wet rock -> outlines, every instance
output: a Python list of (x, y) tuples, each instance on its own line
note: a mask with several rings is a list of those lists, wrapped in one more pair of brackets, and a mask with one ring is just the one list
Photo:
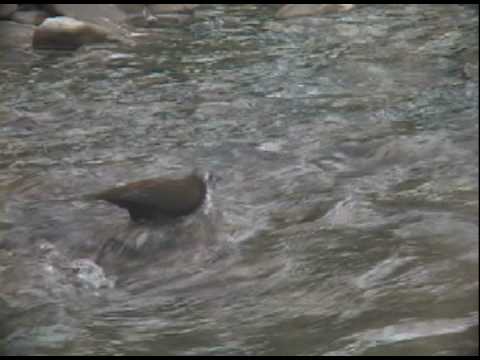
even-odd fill
[(126, 4), (126, 6), (121, 8), (129, 14), (129, 21), (132, 25), (145, 27), (169, 25), (180, 25), (190, 23), (193, 18), (193, 9), (198, 5), (190, 4), (150, 4), (140, 7), (139, 5), (135, 6), (132, 4)]
[(39, 49), (64, 49), (73, 50), (78, 48), (83, 45), (88, 44), (108, 41), (114, 39), (108, 31), (98, 26), (66, 17), (58, 17), (54, 18), (49, 18), (43, 22), (40, 26), (35, 29), (33, 40), (33, 47)]
[(33, 25), (40, 25), (45, 19), (49, 17), (49, 15), (47, 12), (40, 10), (31, 10), (27, 11), (16, 11), (12, 16), (12, 20), (18, 23)]
[(116, 4), (118, 8), (126, 14), (127, 20), (126, 20), (128, 24), (134, 27), (146, 27), (150, 25), (150, 13), (147, 9), (145, 4)]
[(0, 50), (6, 48), (27, 48), (31, 46), (34, 31), (34, 27), (30, 25), (21, 24), (10, 21), (0, 21)]
[(64, 16), (72, 18), (101, 26), (103, 28), (107, 29), (113, 33), (126, 35), (125, 31), (121, 25), (123, 25), (127, 19), (127, 15), (114, 4), (49, 4), (44, 7), (50, 12), (59, 16)]
[(158, 26), (167, 25), (179, 25), (191, 23), (194, 17), (190, 14), (172, 13), (167, 13), (165, 14), (160, 14), (153, 16), (148, 16), (147, 21), (149, 26), (153, 26), (160, 25)]
[(141, 15), (145, 8), (145, 4), (116, 4), (117, 7), (121, 10), (128, 15)]
[(194, 4), (148, 4), (148, 8), (151, 13), (155, 15), (159, 14), (172, 13), (192, 13), (193, 11), (198, 5)]
[[(182, 24), (191, 21), (194, 9), (200, 5), (194, 4), (117, 4), (118, 8), (125, 12), (130, 22), (133, 20), (134, 24), (138, 26), (157, 24), (161, 25), (166, 24)], [(144, 23), (140, 20), (143, 19)]]
[(9, 19), (13, 13), (17, 10), (18, 7), (17, 4), (0, 4), (0, 19)]
[(330, 13), (350, 11), (354, 8), (354, 4), (286, 4), (277, 12), (276, 17), (281, 18), (285, 18), (305, 16), (313, 16), (326, 14)]

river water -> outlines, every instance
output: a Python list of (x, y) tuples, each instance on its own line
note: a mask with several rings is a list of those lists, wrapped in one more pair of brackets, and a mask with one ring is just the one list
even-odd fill
[[(137, 28), (135, 48), (112, 44), (86, 47), (75, 52), (0, 53), (0, 352), (5, 354), (56, 355), (451, 355), (478, 354), (478, 7), (454, 5), (360, 5), (351, 12), (276, 21), (273, 7), (257, 5), (216, 5), (199, 8), (191, 25)], [(75, 197), (123, 182), (179, 173), (194, 166), (210, 169), (220, 177), (207, 206), (174, 227), (131, 229), (125, 211), (104, 203), (85, 203)], [(139, 232), (149, 236), (144, 247), (114, 254), (100, 267), (91, 260), (103, 241), (113, 234), (135, 238)], [(159, 237), (174, 240), (167, 246), (158, 246)]]

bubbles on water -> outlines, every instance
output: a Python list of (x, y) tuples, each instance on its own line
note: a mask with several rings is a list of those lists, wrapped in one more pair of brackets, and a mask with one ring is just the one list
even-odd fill
[(106, 277), (102, 268), (89, 259), (77, 259), (72, 262), (71, 267), (75, 272), (77, 277), (85, 287), (96, 289), (103, 288), (113, 288), (116, 283), (112, 280)]
[(274, 142), (270, 141), (272, 142), (265, 142), (257, 146), (258, 149), (262, 151), (268, 152), (272, 152), (276, 153), (281, 151), (282, 149), (282, 143), (278, 141)]

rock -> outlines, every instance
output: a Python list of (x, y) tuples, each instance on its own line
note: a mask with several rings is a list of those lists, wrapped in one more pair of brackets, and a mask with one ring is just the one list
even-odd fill
[(275, 17), (281, 18), (285, 18), (305, 16), (313, 16), (326, 14), (328, 13), (343, 12), (352, 10), (354, 8), (354, 4), (288, 4), (280, 8)]
[(87, 23), (66, 17), (47, 18), (41, 25), (36, 28), (33, 37), (33, 47), (37, 49), (52, 49), (73, 50), (78, 48), (82, 45), (107, 41), (112, 39), (109, 32), (102, 28), (96, 25)]
[(146, 5), (144, 4), (116, 4), (116, 6), (126, 14), (131, 16), (132, 15), (141, 15), (144, 10)]
[(146, 4), (116, 4), (117, 7), (126, 14), (127, 19), (126, 23), (134, 27), (143, 27), (148, 26), (148, 22), (146, 18)]
[(159, 14), (152, 16), (148, 16), (146, 20), (148, 25), (146, 26), (152, 26), (179, 25), (191, 23), (193, 19), (193, 15), (189, 14), (181, 13), (167, 13), (163, 14)]
[(0, 4), (0, 19), (10, 19), (10, 16), (16, 11), (18, 7), (17, 4)]
[(155, 4), (151, 5), (139, 4), (118, 4), (118, 7), (128, 15), (128, 23), (136, 27), (147, 27), (169, 25), (177, 25), (191, 22), (193, 18), (193, 12), (192, 10), (194, 6), (188, 6), (191, 4), (174, 4), (173, 6), (170, 4)]
[(199, 6), (196, 4), (147, 4), (148, 8), (150, 12), (154, 15), (158, 14), (173, 13), (192, 13), (194, 9), (195, 8)]
[(34, 25), (40, 25), (45, 19), (49, 17), (49, 15), (47, 12), (40, 10), (31, 10), (27, 11), (16, 11), (12, 16), (12, 20), (18, 23)]
[(114, 4), (48, 4), (44, 7), (49, 11), (56, 15), (69, 17), (89, 23), (99, 25), (104, 28), (107, 29), (113, 33), (127, 35), (125, 30), (122, 25), (124, 25), (127, 19), (127, 15)]
[(31, 45), (34, 31), (34, 27), (30, 25), (21, 24), (10, 21), (0, 21), (0, 51), (5, 48), (29, 48)]

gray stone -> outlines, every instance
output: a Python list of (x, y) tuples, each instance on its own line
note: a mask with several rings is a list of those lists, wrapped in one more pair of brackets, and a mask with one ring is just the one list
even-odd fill
[(46, 4), (45, 8), (49, 11), (57, 15), (64, 16), (72, 18), (93, 24), (99, 25), (113, 33), (127, 35), (126, 30), (124, 26), (128, 16), (114, 4)]
[(130, 16), (133, 15), (140, 15), (142, 14), (144, 10), (146, 5), (144, 4), (116, 4), (116, 6), (126, 14)]
[(12, 16), (12, 20), (19, 23), (26, 24), (35, 25), (39, 25), (50, 15), (46, 12), (41, 10), (30, 10), (28, 11), (16, 11)]
[(0, 19), (9, 19), (12, 14), (16, 11), (18, 7), (17, 4), (0, 4)]
[(152, 26), (179, 25), (191, 23), (194, 17), (190, 14), (180, 13), (166, 13), (164, 14), (158, 14), (153, 16), (149, 16), (146, 20), (148, 24), (147, 26)]
[(148, 4), (149, 11), (154, 15), (158, 14), (171, 13), (192, 13), (194, 9), (199, 5), (196, 4)]
[(64, 49), (73, 50), (83, 45), (111, 40), (109, 32), (102, 28), (96, 25), (87, 23), (74, 19), (66, 17), (47, 18), (42, 24), (35, 29), (33, 40), (33, 47), (37, 49)]
[(34, 27), (30, 25), (21, 24), (10, 21), (0, 21), (0, 50), (6, 48), (27, 48), (31, 47), (34, 30)]
[(330, 13), (350, 11), (354, 8), (354, 4), (288, 4), (280, 8), (275, 17), (281, 18), (285, 18), (305, 16), (313, 16), (326, 14)]
[(135, 27), (150, 27), (176, 25), (181, 25), (190, 23), (193, 18), (193, 9), (199, 5), (191, 4), (117, 4), (118, 7), (127, 14), (128, 19), (128, 23)]

